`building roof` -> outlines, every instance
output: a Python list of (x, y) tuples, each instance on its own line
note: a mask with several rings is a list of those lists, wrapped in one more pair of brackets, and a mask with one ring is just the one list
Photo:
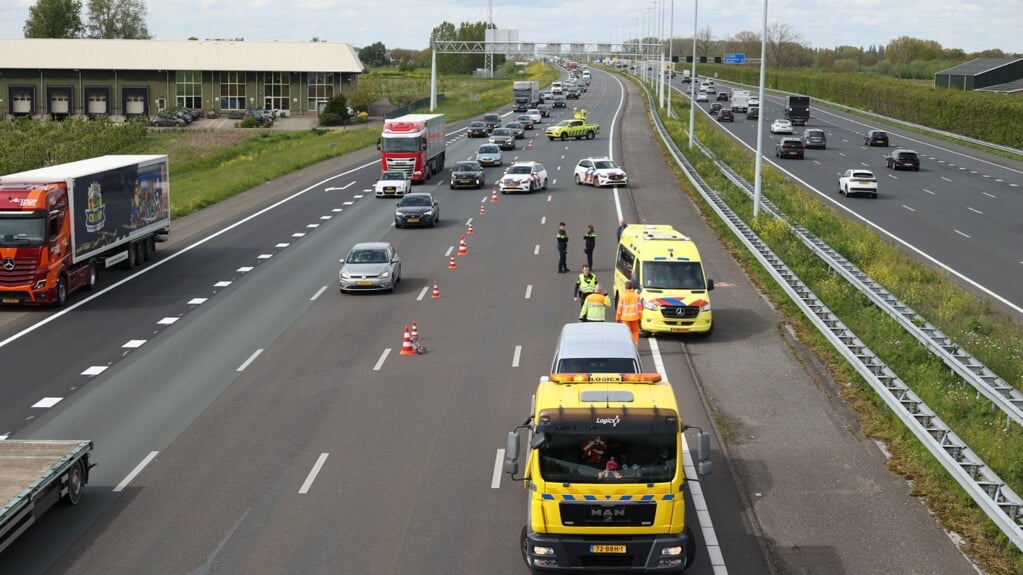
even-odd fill
[(988, 86), (975, 90), (981, 92), (996, 92), (1009, 94), (1018, 92), (1023, 93), (1023, 79), (1021, 79), (995, 85)]
[(199, 41), (126, 40), (100, 39), (0, 39), (0, 69), (151, 70), (256, 71), (323, 72), (360, 73), (365, 69), (352, 46), (346, 43), (308, 42), (304, 43), (232, 41), (211, 40)]
[(1023, 58), (977, 58), (954, 67), (937, 72), (935, 75), (977, 76), (981, 74), (1007, 65), (1016, 62), (1023, 61)]

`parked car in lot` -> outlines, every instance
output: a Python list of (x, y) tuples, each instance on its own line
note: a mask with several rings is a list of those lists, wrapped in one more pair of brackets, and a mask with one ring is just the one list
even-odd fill
[(469, 124), (467, 128), (467, 138), (488, 137), (489, 131), (486, 124), (481, 121), (474, 121)]
[(803, 141), (799, 138), (789, 137), (779, 139), (776, 145), (775, 155), (779, 158), (787, 158), (804, 159), (804, 146)]
[(902, 169), (911, 169), (915, 171), (920, 171), (920, 162), (919, 155), (913, 150), (899, 148), (892, 151), (886, 158), (886, 162), (887, 168), (895, 170)]
[(374, 185), (375, 197), (396, 197), (404, 195), (412, 190), (412, 185), (410, 177), (405, 172), (398, 170), (388, 170), (381, 173)]
[(394, 216), (395, 228), (402, 228), (408, 226), (426, 226), (435, 227), (439, 220), (439, 204), (432, 194), (427, 192), (408, 193), (397, 202)]
[(790, 121), (786, 119), (777, 119), (770, 125), (770, 132), (773, 134), (793, 134), (793, 129), (792, 125)]
[(187, 123), (182, 119), (176, 116), (162, 115), (152, 116), (150, 120), (150, 125), (156, 127), (184, 127)]
[(450, 183), (450, 189), (455, 189), (459, 187), (472, 187), (480, 190), (485, 183), (485, 178), (482, 166), (478, 161), (458, 161), (451, 172)]
[(496, 144), (484, 144), (478, 147), (476, 154), (476, 161), (480, 163), (483, 166), (499, 166), (503, 164), (503, 159), (501, 149)]
[(826, 149), (827, 141), (825, 132), (821, 129), (805, 129), (802, 135), (802, 140), (805, 148), (811, 148)]
[(512, 192), (521, 192), (530, 193), (536, 190), (546, 190), (548, 185), (548, 174), (543, 165), (538, 162), (516, 162), (507, 169), (498, 182), (498, 189), (503, 195)]
[(734, 122), (734, 114), (732, 109), (728, 108), (722, 108), (718, 113), (718, 122)]
[(869, 130), (864, 137), (864, 146), (878, 146), (889, 147), (889, 136), (885, 131), (879, 130)]
[(490, 144), (495, 144), (503, 150), (514, 150), (516, 146), (515, 143), (516, 136), (509, 128), (495, 128), (491, 133), (489, 140)]
[(339, 285), (341, 294), (353, 291), (393, 291), (395, 286), (400, 282), (401, 268), (401, 261), (395, 249), (389, 242), (364, 242), (355, 244), (343, 260), (339, 275)]
[(876, 177), (871, 171), (862, 169), (848, 169), (839, 179), (839, 193), (844, 194), (848, 197), (855, 195), (868, 195), (875, 199), (878, 194), (878, 183)]

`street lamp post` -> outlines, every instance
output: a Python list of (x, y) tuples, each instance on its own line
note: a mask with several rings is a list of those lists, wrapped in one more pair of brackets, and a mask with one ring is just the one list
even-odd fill
[[(759, 213), (762, 195), (763, 134), (764, 114), (758, 113), (757, 147), (755, 167), (754, 202), (753, 216), (755, 220)], [(760, 72), (760, 80), (758, 100), (760, 111), (764, 110), (765, 85), (766, 73), (766, 46), (767, 24), (768, 0), (764, 0)]]
[[(669, 47), (669, 53), (668, 60), (673, 73), (674, 70), (673, 61), (673, 35), (674, 13), (674, 0), (671, 0), (671, 4), (669, 30), (669, 35), (668, 39)], [(667, 103), (668, 117), (672, 118), (672, 91), (669, 76), (669, 87), (667, 97)]]
[(696, 65), (697, 59), (696, 48), (698, 4), (698, 0), (694, 0), (694, 21), (693, 44), (692, 52), (693, 56), (693, 62), (690, 83), (690, 109), (689, 132), (689, 147), (692, 148), (694, 141), (694, 134), (695, 112), (696, 103), (695, 99), (696, 95)]

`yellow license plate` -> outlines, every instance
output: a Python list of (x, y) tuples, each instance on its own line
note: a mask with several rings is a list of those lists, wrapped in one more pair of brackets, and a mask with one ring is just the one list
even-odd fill
[(368, 281), (362, 280), (364, 281), (359, 281), (358, 280), (357, 285), (362, 286), (369, 286), (373, 285), (373, 281)]
[(408, 218), (407, 222), (408, 221), (410, 223), (417, 223), (421, 220), (418, 218)]
[(626, 545), (590, 545), (590, 553), (599, 553), (603, 554), (608, 553), (626, 553)]
[(1, 301), (6, 304), (15, 304), (20, 303), (20, 300), (19, 300), (15, 298), (5, 298)]
[(687, 327), (671, 327), (670, 330), (671, 333), (688, 333), (691, 329)]

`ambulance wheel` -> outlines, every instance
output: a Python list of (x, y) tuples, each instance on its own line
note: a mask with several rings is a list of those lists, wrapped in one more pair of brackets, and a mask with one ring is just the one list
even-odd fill
[(526, 526), (523, 524), (520, 535), (520, 549), (524, 563), (525, 561), (528, 567), (529, 564), (528, 554), (527, 547), (528, 547)]
[(696, 553), (697, 546), (694, 533), (687, 525), (685, 532), (687, 536), (686, 549), (686, 557), (684, 567), (684, 569), (688, 569), (694, 561)]

